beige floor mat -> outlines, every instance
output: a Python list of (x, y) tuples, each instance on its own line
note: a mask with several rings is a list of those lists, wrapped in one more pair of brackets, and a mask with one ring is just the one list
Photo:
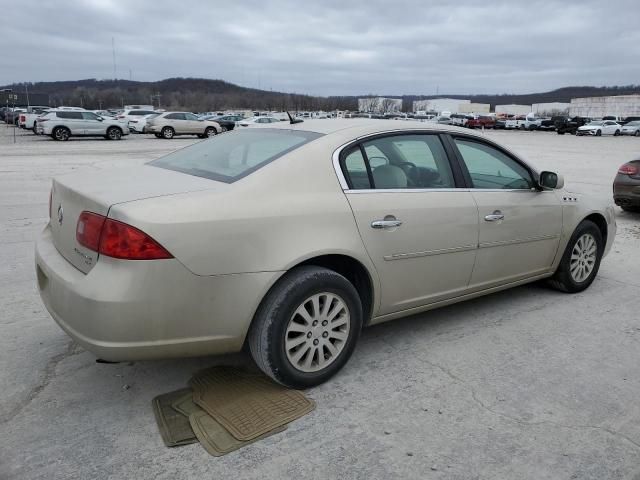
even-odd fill
[(191, 396), (191, 389), (186, 388), (155, 397), (152, 402), (154, 413), (160, 433), (164, 442), (168, 447), (172, 447), (194, 443), (198, 441), (191, 427), (188, 417), (177, 411), (172, 407), (173, 403), (182, 398), (187, 394)]
[(313, 401), (305, 397), (301, 392), (283, 387), (262, 375), (228, 367), (214, 367), (198, 373), (191, 379), (190, 384), (193, 389), (193, 400), (236, 439), (242, 441), (254, 440), (304, 415), (314, 409), (315, 405)]
[(206, 412), (202, 410), (198, 412), (194, 413), (189, 416), (189, 420), (192, 428), (199, 442), (207, 452), (214, 456), (221, 456), (272, 435), (286, 430), (286, 424), (248, 441), (240, 441), (235, 438), (221, 425)]

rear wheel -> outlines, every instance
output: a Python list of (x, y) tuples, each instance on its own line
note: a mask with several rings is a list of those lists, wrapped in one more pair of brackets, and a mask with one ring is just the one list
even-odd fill
[(66, 141), (68, 140), (70, 136), (70, 132), (68, 128), (64, 127), (56, 127), (53, 132), (52, 135), (55, 140), (62, 141)]
[(634, 134), (634, 136), (638, 137), (639, 135), (640, 137), (640, 130), (636, 130)]
[(221, 126), (221, 132), (225, 132), (229, 130), (228, 129), (226, 126)]
[(207, 127), (204, 134), (205, 137), (211, 137), (216, 135), (217, 133), (216, 129), (213, 127)]
[(110, 127), (107, 131), (106, 138), (110, 140), (120, 140), (122, 136), (122, 132), (119, 128), (115, 127)]
[(594, 223), (588, 220), (584, 220), (577, 227), (568, 243), (557, 270), (549, 282), (556, 289), (569, 293), (576, 293), (584, 290), (590, 286), (597, 274), (604, 249), (604, 243), (601, 231)]
[(248, 336), (248, 341), (251, 354), (259, 368), (276, 381), (289, 387), (302, 389), (317, 385), (327, 380), (342, 368), (353, 352), (362, 326), (362, 306), (357, 292), (352, 284), (343, 276), (331, 270), (314, 266), (303, 266), (288, 272), (267, 295), (258, 310)]
[(614, 134), (614, 136), (619, 136), (620, 134), (620, 130), (616, 130)]
[(161, 132), (162, 137), (166, 139), (171, 139), (175, 136), (175, 132), (173, 128), (171, 127), (164, 127)]

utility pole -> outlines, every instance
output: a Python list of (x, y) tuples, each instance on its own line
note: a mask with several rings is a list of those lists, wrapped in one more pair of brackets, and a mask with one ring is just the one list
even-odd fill
[(25, 85), (25, 90), (27, 103), (27, 107), (31, 106), (30, 105), (29, 98), (28, 87), (26, 82)]
[(116, 79), (116, 65), (115, 46), (115, 40), (113, 36), (112, 38), (112, 46), (113, 66), (113, 76), (114, 82)]

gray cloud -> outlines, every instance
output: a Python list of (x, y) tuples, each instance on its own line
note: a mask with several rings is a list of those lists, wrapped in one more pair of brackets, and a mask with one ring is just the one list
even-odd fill
[(218, 78), (247, 86), (284, 91), (324, 95), (375, 93), (381, 94), (486, 93), (522, 93), (546, 90), (568, 85), (618, 85), (640, 83), (640, 4), (635, 0), (584, 1), (464, 1), (287, 1), (206, 2), (197, 0), (124, 2), (115, 0), (70, 0), (63, 2), (28, 0), (17, 2), (0, 1), (5, 18), (0, 24), (0, 39), (5, 48), (0, 58), (0, 83), (113, 77), (111, 38), (115, 37), (117, 77), (148, 81), (179, 76)]

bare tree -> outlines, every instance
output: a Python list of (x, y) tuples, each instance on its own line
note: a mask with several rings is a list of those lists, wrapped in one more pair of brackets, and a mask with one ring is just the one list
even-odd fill
[(370, 96), (370, 97), (361, 98), (358, 102), (358, 109), (363, 112), (370, 113), (376, 113), (378, 110), (380, 101), (379, 97)]
[(393, 112), (397, 110), (397, 101), (393, 99), (389, 98), (383, 98), (380, 103), (379, 109), (381, 113), (386, 114), (384, 113), (389, 113)]

